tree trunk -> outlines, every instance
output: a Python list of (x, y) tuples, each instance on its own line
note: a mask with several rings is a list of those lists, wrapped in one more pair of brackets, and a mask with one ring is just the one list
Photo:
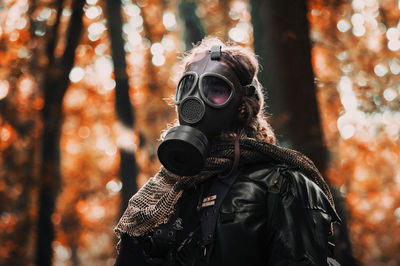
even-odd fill
[(195, 1), (183, 0), (179, 5), (179, 14), (183, 22), (184, 27), (183, 32), (183, 38), (185, 45), (185, 50), (190, 50), (193, 46), (193, 44), (196, 44), (201, 41), (204, 37), (204, 30), (202, 26), (201, 21), (198, 17), (195, 12), (197, 7)]
[[(133, 132), (134, 126), (134, 115), (129, 94), (129, 83), (126, 71), (126, 64), (124, 46), (124, 42), (122, 36), (122, 27), (121, 4), (120, 0), (107, 0), (106, 2), (108, 17), (108, 25), (111, 42), (111, 46), (114, 69), (114, 74), (116, 83), (115, 96), (115, 109), (119, 120)], [(122, 184), (122, 196), (121, 215), (126, 208), (131, 197), (137, 190), (136, 180), (138, 172), (134, 151), (120, 148), (120, 177)]]
[[(323, 135), (317, 102), (313, 70), (311, 62), (311, 45), (309, 37), (309, 24), (307, 18), (307, 1), (292, 1), (286, 0), (278, 1), (270, 0), (266, 1), (251, 0), (251, 12), (254, 31), (254, 43), (255, 53), (260, 55), (263, 68), (258, 78), (266, 88), (268, 95), (266, 102), (272, 113), (271, 123), (277, 134), (280, 144), (299, 151), (305, 154), (312, 159), (319, 170), (323, 173), (327, 170), (328, 152), (323, 140)], [(345, 222), (336, 236), (336, 242), (338, 246), (345, 247), (337, 257), (343, 265), (355, 265), (355, 261), (351, 253), (351, 248)], [(338, 212), (344, 217), (343, 200), (336, 191), (332, 190)]]
[(252, 7), (252, 20), (254, 28), (254, 45), (256, 54), (261, 55), (263, 70), (259, 78), (261, 82), (266, 88), (269, 96), (266, 102), (272, 113), (272, 124), (282, 145), (298, 150), (302, 152), (313, 159), (317, 167), (323, 172), (326, 168), (327, 150), (324, 144), (316, 96), (316, 89), (314, 85), (314, 76), (311, 61), (311, 48), (309, 36), (309, 27), (307, 17), (307, 7), (305, 1), (262, 1), (257, 0), (251, 1)]
[(62, 101), (69, 84), (69, 74), (73, 66), (75, 57), (75, 51), (78, 44), (82, 30), (82, 20), (84, 0), (74, 0), (72, 4), (72, 13), (67, 31), (67, 43), (61, 60), (53, 60), (54, 56), (54, 46), (51, 48), (51, 43), (54, 42), (53, 38), (56, 38), (57, 34), (53, 33), (49, 41), (48, 51), (50, 64), (48, 65), (43, 86), (44, 86), (44, 105), (42, 112), (43, 125), (42, 162), (40, 176), (39, 195), (38, 228), (36, 250), (36, 265), (52, 265), (52, 243), (54, 239), (54, 229), (51, 217), (54, 211), (57, 196), (59, 192), (61, 182), (60, 165), (60, 154), (59, 143), (63, 118), (62, 109)]

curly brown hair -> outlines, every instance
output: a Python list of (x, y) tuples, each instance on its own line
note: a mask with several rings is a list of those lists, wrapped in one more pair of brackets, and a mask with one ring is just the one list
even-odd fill
[[(276, 139), (272, 129), (264, 113), (264, 95), (262, 85), (258, 82), (257, 77), (259, 66), (256, 55), (249, 49), (233, 43), (228, 43), (224, 44), (221, 40), (215, 37), (210, 36), (205, 38), (191, 50), (185, 53), (181, 58), (181, 74), (185, 71), (188, 65), (193, 62), (198, 60), (198, 57), (207, 52), (215, 45), (221, 45), (221, 62), (225, 64), (233, 70), (237, 76), (242, 86), (250, 84), (255, 80), (256, 94), (249, 96), (244, 96), (238, 109), (236, 125), (229, 132), (222, 132), (218, 138), (226, 140), (231, 139), (239, 135), (240, 138), (246, 137), (251, 138), (269, 143), (275, 144)], [(161, 138), (165, 137), (165, 130)], [(176, 125), (177, 121), (173, 124)]]

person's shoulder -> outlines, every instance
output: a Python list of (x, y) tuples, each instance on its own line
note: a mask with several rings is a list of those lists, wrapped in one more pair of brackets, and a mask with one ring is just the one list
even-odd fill
[(263, 184), (269, 193), (279, 194), (281, 199), (285, 205), (291, 205), (292, 202), (296, 202), (296, 204), (303, 204), (303, 207), (310, 210), (317, 209), (330, 214), (336, 221), (337, 215), (327, 196), (319, 186), (298, 168), (285, 164), (273, 162), (266, 162), (264, 163), (251, 164), (243, 168), (241, 175), (244, 177)]
[(296, 167), (290, 166), (283, 163), (272, 162), (268, 162), (258, 163), (245, 165), (241, 170), (241, 175), (249, 179), (256, 181), (265, 181), (268, 186), (274, 186), (278, 185), (279, 191), (284, 183), (293, 186), (300, 188), (309, 189), (315, 191), (316, 193), (323, 192), (315, 183)]
[(260, 180), (264, 179), (264, 180), (268, 179), (274, 174), (280, 170), (278, 169), (287, 169), (287, 166), (283, 164), (278, 164), (275, 162), (271, 161), (268, 161), (264, 162), (251, 164), (247, 164), (241, 167), (240, 175), (241, 173), (241, 175), (253, 180)]
[(294, 168), (289, 168), (284, 171), (283, 170), (281, 175), (284, 180), (286, 185), (282, 187), (280, 193), (285, 196), (286, 202), (290, 202), (290, 198), (298, 203), (303, 205), (302, 207), (310, 211), (315, 211), (324, 213), (330, 216), (331, 221), (341, 221), (333, 206), (329, 200), (327, 195), (323, 191), (312, 179), (298, 169)]
[(257, 182), (263, 182), (269, 187), (278, 185), (282, 185), (288, 175), (289, 176), (296, 173), (296, 169), (285, 164), (272, 161), (267, 161), (265, 162), (251, 164), (247, 164), (241, 168), (240, 175), (245, 178)]
[(240, 173), (240, 178), (248, 180), (261, 186), (265, 187), (268, 192), (272, 192), (276, 193), (280, 192), (285, 187), (287, 182), (292, 183), (292, 180), (288, 180), (289, 173), (295, 170), (285, 164), (279, 163), (272, 161), (267, 161), (260, 163), (248, 164), (242, 167)]

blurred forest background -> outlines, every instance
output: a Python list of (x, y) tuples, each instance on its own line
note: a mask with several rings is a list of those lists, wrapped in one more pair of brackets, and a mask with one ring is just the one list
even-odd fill
[(271, 121), (282, 145), (300, 150), (312, 158), (328, 180), (335, 194), (338, 208), (346, 223), (338, 230), (337, 252), (344, 265), (365, 265), (400, 265), (400, 0), (311, 0), (307, 1), (241, 0), (137, 0), (1, 0), (0, 5), (0, 265), (113, 265), (116, 255), (113, 229), (130, 196), (161, 167), (156, 154), (160, 132), (175, 118), (174, 109), (166, 103), (174, 92), (179, 72), (179, 56), (204, 36), (211, 35), (254, 49), (263, 67), (259, 77), (268, 91), (268, 112), (272, 114)]

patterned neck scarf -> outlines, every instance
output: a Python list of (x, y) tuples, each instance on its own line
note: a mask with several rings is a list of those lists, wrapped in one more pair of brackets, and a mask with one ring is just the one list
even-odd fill
[[(129, 201), (128, 206), (115, 229), (115, 233), (119, 239), (123, 233), (133, 236), (140, 236), (162, 224), (167, 222), (169, 218), (174, 211), (174, 207), (185, 189), (192, 187), (218, 174), (223, 174), (229, 171), (233, 167), (235, 159), (235, 141), (224, 142), (224, 141), (213, 144), (211, 148), (203, 170), (199, 174), (192, 176), (178, 176), (161, 167), (160, 171), (145, 184)], [(328, 186), (311, 160), (307, 157), (299, 152), (267, 143), (248, 138), (243, 138), (239, 140), (239, 157), (239, 166), (256, 163), (272, 161), (285, 164), (297, 168), (318, 185), (326, 195), (333, 207), (334, 206), (333, 199)]]

